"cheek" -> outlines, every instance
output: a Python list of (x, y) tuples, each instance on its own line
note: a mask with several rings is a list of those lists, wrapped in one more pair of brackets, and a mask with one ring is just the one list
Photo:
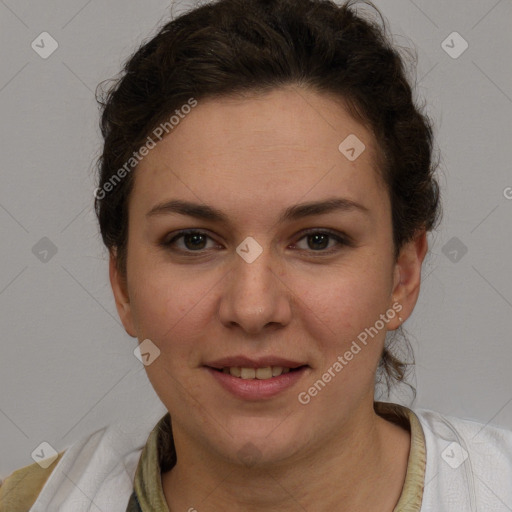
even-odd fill
[(135, 265), (135, 257), (133, 267), (137, 266), (131, 281), (132, 312), (137, 326), (139, 339), (150, 338), (159, 348), (166, 364), (173, 368), (178, 366), (178, 360), (182, 369), (184, 361), (190, 367), (195, 365), (200, 361), (202, 343), (211, 342), (207, 334), (212, 332), (210, 324), (215, 321), (215, 298), (222, 283), (224, 273), (214, 270), (199, 273), (193, 264), (180, 266), (139, 260), (139, 265)]
[[(327, 407), (333, 403), (356, 401), (364, 394), (373, 390), (376, 370), (378, 365), (387, 331), (380, 317), (390, 308), (386, 298), (384, 282), (378, 284), (377, 277), (368, 274), (368, 279), (340, 279), (333, 293), (318, 298), (310, 292), (308, 299), (308, 306), (321, 316), (321, 331), (309, 333), (317, 346), (319, 355), (317, 367), (307, 389), (302, 390), (311, 398), (315, 397), (317, 406)], [(381, 284), (380, 293), (376, 292)], [(320, 303), (324, 308), (320, 311)]]
[(346, 341), (346, 338), (357, 334), (366, 327), (373, 325), (381, 313), (384, 313), (389, 306), (389, 297), (391, 289), (391, 274), (382, 268), (361, 265), (360, 267), (345, 268), (331, 273), (327, 277), (320, 281), (304, 283), (300, 295), (306, 306), (320, 318), (326, 326)]
[(317, 324), (321, 330), (308, 333), (315, 340), (319, 350), (319, 365), (315, 376), (311, 382), (311, 398), (316, 393), (322, 396), (316, 404), (327, 404), (333, 401), (356, 399), (361, 393), (373, 389), (376, 370), (387, 331), (380, 318), (389, 308), (390, 276), (379, 265), (373, 266), (368, 265), (341, 271), (327, 282), (304, 293), (307, 309), (319, 317)]
[(199, 277), (171, 266), (159, 267), (152, 265), (147, 265), (145, 272), (140, 271), (132, 283), (134, 294), (132, 309), (138, 330), (138, 336), (140, 340), (148, 338), (159, 348), (160, 354), (153, 362), (145, 367), (147, 375), (155, 391), (166, 406), (174, 411), (186, 404), (185, 410), (192, 411), (197, 407), (197, 401), (191, 397), (201, 396), (203, 392), (197, 379), (191, 378), (192, 370), (197, 367), (204, 355), (204, 347), (210, 345), (211, 341), (207, 334), (212, 331), (208, 324), (212, 320), (211, 310), (211, 299), (217, 279), (209, 279), (207, 275)]

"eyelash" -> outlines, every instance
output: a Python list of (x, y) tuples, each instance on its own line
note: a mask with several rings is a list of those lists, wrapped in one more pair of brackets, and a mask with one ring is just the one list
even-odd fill
[[(308, 236), (317, 234), (326, 235), (337, 242), (338, 247), (334, 247), (328, 250), (310, 250), (300, 249), (300, 251), (310, 252), (315, 256), (325, 256), (333, 254), (339, 250), (343, 246), (353, 247), (355, 245), (350, 238), (345, 235), (326, 229), (312, 229), (305, 232), (301, 233), (302, 237), (297, 240), (299, 241)], [(187, 235), (201, 235), (206, 237), (212, 239), (207, 233), (199, 230), (189, 229), (191, 230), (181, 230), (169, 240), (164, 239), (161, 244), (164, 248), (169, 249), (186, 254), (196, 254), (199, 256), (203, 254), (209, 249), (201, 249), (196, 251), (192, 250), (175, 249), (171, 247), (176, 243), (176, 241), (183, 238)]]

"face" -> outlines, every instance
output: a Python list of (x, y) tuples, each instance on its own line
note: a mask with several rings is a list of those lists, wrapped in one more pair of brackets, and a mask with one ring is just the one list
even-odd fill
[[(424, 235), (406, 246), (395, 261), (389, 195), (376, 169), (376, 143), (369, 131), (351, 117), (338, 101), (309, 90), (285, 87), (260, 96), (202, 101), (139, 163), (130, 200), (126, 283), (119, 275), (111, 258), (111, 278), (119, 313), (128, 333), (159, 348), (160, 354), (145, 368), (155, 391), (170, 412), (176, 436), (231, 460), (239, 460), (251, 444), (261, 461), (276, 463), (307, 453), (346, 429), (355, 429), (372, 410), (375, 374), (387, 330), (394, 330), (413, 310), (419, 287), (419, 271), (426, 247)], [(350, 135), (355, 135), (366, 147), (356, 159), (349, 148), (340, 152), (339, 146)]]

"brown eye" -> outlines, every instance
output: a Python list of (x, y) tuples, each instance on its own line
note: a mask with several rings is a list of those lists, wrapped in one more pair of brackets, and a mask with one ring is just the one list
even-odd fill
[(315, 233), (317, 234), (308, 235), (306, 237), (310, 248), (317, 250), (326, 249), (329, 244), (329, 238), (333, 238), (329, 234), (323, 233)]
[[(351, 242), (343, 235), (329, 231), (314, 230), (306, 233), (300, 240), (306, 239), (307, 247), (300, 250), (303, 250), (328, 254), (337, 251), (342, 246), (352, 246)], [(334, 245), (329, 246), (329, 242), (334, 242)]]
[[(199, 252), (207, 249), (206, 244), (208, 239), (212, 239), (205, 233), (200, 231), (188, 230), (184, 231), (181, 231), (169, 240), (165, 240), (161, 243), (165, 247), (178, 248), (175, 250), (186, 252)], [(183, 241), (181, 247), (177, 247), (177, 242), (182, 239)]]

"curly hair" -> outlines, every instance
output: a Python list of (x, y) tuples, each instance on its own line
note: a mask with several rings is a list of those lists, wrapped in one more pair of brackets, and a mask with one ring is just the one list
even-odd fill
[[(379, 15), (375, 19), (358, 13), (356, 8), (361, 2), (351, 0), (341, 5), (329, 0), (217, 0), (194, 9), (166, 23), (127, 60), (119, 78), (96, 97), (102, 109), (100, 127), (105, 142), (98, 164), (101, 195), (95, 193), (95, 206), (103, 241), (109, 250), (115, 249), (117, 268), (125, 277), (128, 224), (128, 203), (133, 183), (133, 172), (126, 172), (112, 187), (112, 180), (154, 129), (192, 97), (196, 100), (272, 90), (285, 85), (299, 85), (340, 99), (352, 115), (366, 126), (376, 138), (379, 152), (377, 166), (387, 186), (391, 204), (395, 257), (399, 255), (400, 248), (422, 230), (431, 231), (440, 217), (439, 187), (434, 175), (437, 167), (433, 159), (433, 130), (428, 117), (415, 102), (403, 59), (387, 35), (386, 23), (377, 8), (368, 2), (362, 2)], [(408, 364), (396, 357), (386, 342), (378, 369), (386, 379), (388, 391), (392, 382), (404, 382)]]

